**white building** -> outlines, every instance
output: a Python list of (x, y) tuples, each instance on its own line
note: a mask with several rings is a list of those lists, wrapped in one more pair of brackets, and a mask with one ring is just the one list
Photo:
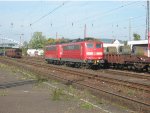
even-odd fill
[(129, 44), (132, 50), (133, 48), (133, 50), (137, 47), (142, 47), (143, 48), (142, 51), (143, 51), (145, 56), (148, 56), (148, 40), (135, 40), (133, 41), (128, 41), (128, 46)]
[(105, 41), (103, 45), (105, 46), (103, 47), (116, 47), (117, 48), (121, 46), (123, 46), (125, 45), (118, 40), (116, 40), (110, 43), (105, 43)]
[(115, 47), (117, 49), (117, 53), (120, 46), (124, 46), (124, 45), (123, 41), (115, 39), (99, 39), (103, 42), (103, 46), (104, 48), (111, 47)]
[(32, 56), (42, 56), (44, 54), (44, 50), (42, 49), (28, 49), (27, 51), (27, 55)]
[(148, 40), (136, 40), (132, 41), (128, 41), (128, 43), (127, 44), (131, 46), (131, 48), (134, 46), (144, 46), (148, 47)]

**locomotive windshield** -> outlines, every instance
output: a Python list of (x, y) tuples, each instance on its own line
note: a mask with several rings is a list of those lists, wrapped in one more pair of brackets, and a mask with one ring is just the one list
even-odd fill
[(87, 43), (87, 48), (93, 48), (95, 46), (91, 43), (89, 43), (88, 45)]
[(96, 48), (102, 48), (102, 44), (96, 44)]
[(100, 43), (95, 43), (97, 44), (92, 43), (88, 43), (87, 46), (87, 48), (102, 48), (102, 44)]

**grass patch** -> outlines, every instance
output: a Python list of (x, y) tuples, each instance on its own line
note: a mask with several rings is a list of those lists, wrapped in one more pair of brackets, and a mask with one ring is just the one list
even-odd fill
[(83, 103), (79, 106), (84, 109), (93, 109), (94, 106), (92, 104), (88, 103)]
[(37, 83), (34, 84), (34, 87), (37, 88), (45, 88), (45, 85), (42, 83), (48, 81), (47, 79), (38, 77), (35, 79), (37, 79)]
[(5, 68), (8, 67), (4, 64), (0, 63), (0, 68)]
[(103, 101), (105, 100), (102, 99), (100, 99), (96, 102), (101, 105), (105, 103), (107, 103)]
[(65, 94), (64, 93), (62, 89), (55, 89), (52, 93), (52, 100), (57, 101), (57, 100), (61, 100), (62, 96), (63, 98)]
[(3, 91), (0, 91), (0, 96), (7, 96), (8, 94), (9, 93), (5, 90), (1, 90)]
[(129, 96), (135, 95), (136, 93), (136, 91), (134, 90), (128, 90), (127, 93)]
[(22, 74), (23, 75), (21, 79), (25, 80), (28, 79), (36, 79), (36, 76), (30, 72), (20, 68), (19, 67), (9, 66), (5, 64), (0, 64), (0, 68), (5, 69), (8, 71), (8, 69), (10, 73), (11, 72), (12, 73), (13, 71), (14, 75)]

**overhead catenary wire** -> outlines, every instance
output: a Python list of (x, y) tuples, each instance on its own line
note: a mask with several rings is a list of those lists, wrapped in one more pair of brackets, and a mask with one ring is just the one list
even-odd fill
[(122, 5), (118, 7), (114, 8), (102, 13), (101, 15), (97, 14), (90, 16), (83, 18), (85, 19), (79, 20), (78, 20), (75, 22), (73, 23), (76, 23), (87, 20), (91, 18), (97, 17), (101, 16), (99, 17), (103, 17), (107, 15), (108, 15), (108, 14), (118, 10), (127, 6), (137, 3), (139, 1), (135, 1), (135, 2), (124, 4), (126, 5)]
[[(118, 10), (127, 6), (132, 5), (138, 2), (139, 1), (133, 1), (135, 2), (124, 4), (126, 5), (122, 5), (118, 7), (114, 8), (102, 13), (101, 15), (97, 15), (96, 13), (96, 15), (92, 15), (84, 18), (85, 19), (80, 20), (82, 19), (74, 21), (70, 22), (73, 23), (75, 27), (75, 24), (79, 23), (86, 20), (91, 19), (89, 18), (100, 17), (98, 16), (102, 17), (106, 16), (111, 13)], [(65, 25), (59, 26), (58, 28), (66, 27), (66, 23)], [(68, 27), (70, 27), (69, 25)], [(85, 26), (85, 23), (84, 24)], [(87, 23), (86, 22), (86, 24), (87, 24)]]
[[(93, 27), (97, 27), (101, 25), (112, 25), (110, 26), (115, 25), (114, 23), (115, 23), (117, 24), (116, 25), (121, 22), (128, 22), (129, 20), (129, 18), (126, 18), (126, 19), (115, 21), (113, 21), (108, 23), (100, 24)], [(134, 19), (139, 19), (147, 16), (143, 15), (142, 15), (140, 16), (132, 17), (132, 21), (133, 19), (136, 20)]]
[(53, 13), (60, 8), (66, 4), (68, 2), (63, 2), (63, 3), (52, 10), (38, 19), (31, 23), (30, 26), (31, 26), (36, 23), (38, 22), (49, 15)]
[[(99, 14), (95, 15), (95, 17), (100, 17), (100, 18), (108, 15), (109, 14), (114, 13), (114, 11), (116, 11), (127, 6), (131, 5), (136, 3), (138, 1), (130, 3), (123, 4), (125, 5), (121, 5), (118, 7), (114, 8), (111, 10), (106, 11), (102, 13), (100, 14), (102, 15), (97, 15)], [(79, 20), (74, 21), (70, 22), (69, 26), (65, 24), (64, 27), (66, 30), (66, 26), (67, 28), (71, 26), (72, 27), (77, 27), (76, 24), (77, 23), (81, 24), (80, 23), (81, 21), (90, 19), (90, 18), (94, 16), (89, 16), (90, 17), (87, 17), (82, 20), (79, 19)], [(30, 24), (32, 25), (36, 23), (44, 18), (49, 15), (50, 12), (51, 15), (50, 11), (48, 14), (43, 15), (42, 17)], [(51, 23), (51, 27), (56, 28), (57, 28), (57, 26), (53, 26), (55, 23), (52, 24), (52, 21)], [(94, 23), (91, 23), (92, 27), (94, 26), (95, 27)], [(137, 18), (133, 18), (133, 19), (142, 18), (140, 17), (135, 17)], [(82, 28), (84, 24), (85, 26), (85, 22), (82, 26)], [(63, 28), (61, 27), (60, 26), (59, 24), (59, 27), (60, 28)], [(61, 3), (62, 6), (61, 7), (64, 5), (62, 4)], [(87, 25), (89, 24), (87, 23), (86, 23)], [(110, 24), (112, 24), (111, 22)]]

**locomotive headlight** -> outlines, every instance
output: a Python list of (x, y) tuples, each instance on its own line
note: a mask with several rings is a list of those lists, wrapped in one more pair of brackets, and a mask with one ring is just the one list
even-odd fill
[(93, 55), (93, 52), (86, 52), (86, 55)]
[(96, 52), (96, 55), (102, 55), (102, 52)]

